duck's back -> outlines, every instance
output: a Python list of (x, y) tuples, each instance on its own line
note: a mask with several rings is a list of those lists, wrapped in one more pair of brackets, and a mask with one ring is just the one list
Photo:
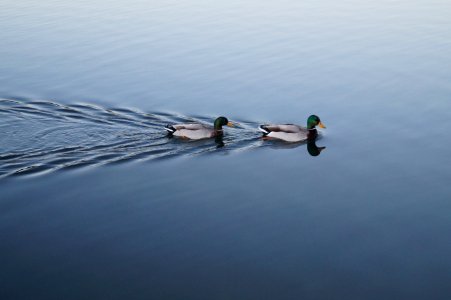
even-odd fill
[(180, 130), (184, 129), (191, 130), (196, 130), (209, 129), (210, 127), (204, 124), (198, 123), (187, 123), (183, 124), (178, 124), (172, 125), (176, 130)]
[(306, 129), (298, 125), (292, 124), (275, 124), (271, 125), (265, 125), (265, 129), (266, 128), (273, 132), (282, 132), (293, 133), (302, 132), (306, 131)]

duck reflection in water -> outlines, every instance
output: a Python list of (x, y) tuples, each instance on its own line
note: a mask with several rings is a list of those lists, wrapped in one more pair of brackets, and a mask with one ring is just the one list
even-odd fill
[(316, 138), (312, 139), (307, 141), (307, 149), (308, 153), (312, 156), (316, 156), (320, 155), (321, 151), (322, 151), (327, 147), (323, 146), (319, 147), (316, 145)]
[(216, 148), (221, 148), (225, 146), (225, 144), (223, 140), (223, 135), (219, 135), (215, 137)]
[(323, 146), (317, 146), (316, 143), (317, 139), (317, 135), (316, 135), (309, 138), (305, 141), (298, 142), (294, 143), (287, 143), (283, 141), (277, 140), (268, 140), (268, 138), (264, 137), (262, 138), (266, 140), (265, 143), (261, 145), (264, 146), (269, 146), (270, 148), (277, 149), (292, 149), (303, 146), (307, 143), (307, 149), (308, 153), (312, 156), (319, 156), (324, 149), (327, 147)]

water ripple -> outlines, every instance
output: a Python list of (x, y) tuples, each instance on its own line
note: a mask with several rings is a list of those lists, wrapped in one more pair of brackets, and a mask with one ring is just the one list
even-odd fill
[(231, 120), (241, 124), (236, 128), (228, 128), (225, 136), (220, 140), (187, 141), (168, 137), (162, 127), (169, 123), (192, 122), (211, 123), (215, 116), (187, 116), (179, 113), (157, 112), (145, 112), (128, 108), (106, 108), (87, 103), (80, 103), (67, 105), (45, 100), (11, 99), (0, 99), (0, 145), (0, 177), (41, 174), (53, 171), (134, 161), (142, 161), (189, 155), (198, 155), (216, 151), (236, 151), (250, 149), (263, 146), (259, 133), (255, 130), (258, 123), (246, 120)]

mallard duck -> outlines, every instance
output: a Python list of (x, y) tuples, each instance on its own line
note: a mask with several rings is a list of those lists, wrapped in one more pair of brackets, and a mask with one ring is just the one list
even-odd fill
[(214, 122), (214, 127), (199, 123), (190, 123), (182, 124), (166, 125), (165, 130), (167, 130), (170, 135), (178, 136), (181, 137), (195, 140), (215, 137), (223, 135), (222, 126), (226, 125), (230, 127), (234, 126), (232, 122), (229, 122), (226, 117), (221, 116), (217, 118)]
[(278, 124), (262, 125), (259, 126), (259, 130), (263, 133), (264, 137), (267, 137), (279, 139), (290, 142), (296, 142), (305, 141), (316, 137), (317, 135), (316, 126), (319, 126), (321, 128), (327, 128), (321, 122), (319, 117), (315, 115), (311, 115), (307, 120), (307, 128), (298, 125), (290, 124), (284, 124), (276, 125)]

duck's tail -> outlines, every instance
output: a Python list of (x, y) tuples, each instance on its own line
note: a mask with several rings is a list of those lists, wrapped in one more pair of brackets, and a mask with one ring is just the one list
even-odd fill
[(164, 128), (169, 134), (173, 134), (176, 130), (177, 129), (173, 127), (173, 126), (169, 124), (164, 127)]
[(260, 125), (258, 128), (265, 136), (269, 134), (270, 132), (270, 130), (266, 127), (264, 126), (266, 125)]

